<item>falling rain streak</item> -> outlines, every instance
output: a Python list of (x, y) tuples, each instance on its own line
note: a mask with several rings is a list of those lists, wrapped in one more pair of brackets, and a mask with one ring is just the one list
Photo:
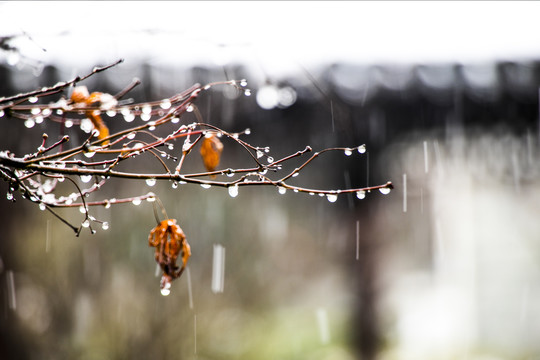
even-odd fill
[(224, 289), (224, 282), (225, 260), (225, 249), (222, 245), (214, 244), (213, 249), (213, 258), (212, 279), (211, 288), (213, 293), (223, 293)]
[(428, 155), (428, 148), (427, 141), (423, 141), (424, 157), (424, 169), (426, 174), (427, 174), (429, 170)]
[(358, 262), (359, 258), (360, 240), (360, 223), (358, 219), (356, 222), (356, 259)]
[(328, 318), (326, 309), (322, 308), (318, 308), (316, 311), (316, 315), (319, 332), (320, 338), (322, 344), (328, 344), (330, 341), (330, 333), (329, 329)]
[(188, 293), (189, 305), (190, 309), (193, 309), (194, 306), (193, 303), (192, 284), (191, 279), (190, 268), (188, 267), (186, 267), (186, 275), (187, 279)]
[(14, 276), (13, 271), (9, 270), (6, 274), (7, 283), (8, 299), (8, 303), (9, 309), (14, 310), (16, 309), (16, 296), (15, 287)]
[(47, 220), (46, 227), (46, 236), (45, 247), (45, 251), (47, 254), (50, 250), (50, 230), (51, 232), (50, 225), (50, 220)]
[(407, 212), (407, 175), (405, 174), (403, 174), (403, 212)]
[(194, 354), (197, 354), (197, 317), (198, 316), (194, 315)]

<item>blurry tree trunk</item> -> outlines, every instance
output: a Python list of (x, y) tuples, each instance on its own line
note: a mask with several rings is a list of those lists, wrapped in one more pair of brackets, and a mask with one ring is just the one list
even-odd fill
[[(364, 222), (360, 221), (360, 235), (358, 241), (357, 259), (353, 257), (354, 261), (351, 267), (354, 280), (355, 292), (355, 306), (353, 314), (353, 327), (351, 334), (353, 344), (360, 359), (367, 360), (372, 360), (377, 358), (377, 354), (381, 343), (379, 319), (376, 305), (378, 300), (377, 283), (377, 245), (371, 233), (370, 235), (368, 221)], [(369, 214), (364, 214), (360, 218), (369, 220)]]

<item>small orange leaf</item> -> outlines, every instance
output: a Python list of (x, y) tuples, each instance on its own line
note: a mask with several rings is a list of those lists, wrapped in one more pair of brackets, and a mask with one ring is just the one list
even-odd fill
[[(101, 140), (107, 138), (109, 135), (109, 130), (102, 119), (98, 110), (90, 110), (85, 112), (86, 116), (90, 119), (94, 127), (94, 129), (98, 130), (99, 134), (98, 135), (98, 139)], [(110, 142), (107, 140), (102, 142), (103, 145), (106, 145)]]
[(203, 161), (205, 168), (210, 172), (215, 170), (219, 164), (220, 160), (221, 153), (223, 149), (223, 145), (219, 139), (215, 134), (211, 133), (206, 135), (202, 142), (200, 151)]
[(88, 90), (86, 86), (78, 86), (73, 89), (73, 91), (71, 97), (71, 101), (72, 101), (77, 104), (79, 104), (84, 103), (89, 96), (89, 94)]
[[(176, 219), (168, 219), (162, 221), (150, 232), (148, 240), (150, 247), (155, 247), (155, 259), (163, 271), (163, 275), (161, 281), (161, 290), (168, 290), (170, 286), (171, 281), (180, 276), (184, 270), (191, 255), (191, 250), (184, 233), (180, 227), (176, 223)], [(180, 268), (176, 262), (179, 255), (181, 255), (182, 264)], [(161, 292), (165, 295), (165, 292)]]
[[(89, 95), (88, 89), (84, 86), (75, 87), (71, 96), (71, 100), (77, 105), (83, 108), (86, 107), (91, 106), (102, 101), (102, 97), (106, 96), (110, 97), (110, 95), (99, 92), (94, 92)], [(100, 115), (100, 111), (96, 110), (88, 110), (84, 113), (91, 121), (95, 129), (99, 132), (98, 137), (99, 141), (109, 136), (109, 130), (102, 119)], [(104, 141), (102, 145), (107, 145), (110, 141)]]

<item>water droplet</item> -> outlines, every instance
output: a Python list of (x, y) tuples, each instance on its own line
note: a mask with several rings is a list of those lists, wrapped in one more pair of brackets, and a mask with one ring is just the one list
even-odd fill
[(170, 100), (166, 99), (164, 100), (160, 103), (160, 107), (163, 109), (169, 109), (171, 107), (171, 103)]
[(219, 244), (214, 244), (213, 249), (212, 279), (211, 284), (211, 288), (213, 293), (223, 293), (224, 289), (225, 260), (225, 247)]
[(364, 145), (360, 145), (358, 148), (358, 152), (361, 154), (365, 153), (366, 151), (366, 146)]
[(279, 194), (283, 194), (282, 195), (286, 193), (287, 189), (285, 187), (279, 186), (278, 189)]
[(10, 192), (9, 191), (6, 195), (7, 200), (11, 200), (9, 201), (13, 200), (14, 197), (12, 193)]
[(46, 204), (44, 203), (40, 203), (39, 205), (39, 209), (42, 211), (46, 210)]
[(73, 125), (73, 121), (69, 120), (67, 120), (64, 122), (64, 126), (67, 128), (71, 128)]
[(5, 114), (6, 113), (2, 110), (0, 110), (0, 117), (3, 117)]
[(86, 153), (85, 151), (84, 156), (88, 158), (92, 158), (95, 154), (95, 152), (89, 151), (87, 152)]
[(209, 189), (211, 186), (211, 184), (201, 183), (203, 184), (200, 184), (201, 187), (205, 189)]
[(32, 119), (26, 119), (24, 123), (25, 127), (30, 128), (34, 127), (35, 123), (36, 122)]
[(141, 119), (141, 120), (146, 121), (150, 120), (151, 116), (151, 114), (146, 114), (144, 113), (140, 115)]
[(142, 113), (145, 114), (150, 114), (152, 110), (152, 107), (150, 105), (146, 104), (142, 106)]
[(173, 150), (174, 149), (174, 145), (169, 143), (170, 144), (167, 144), (168, 151), (169, 150)]
[(192, 105), (189, 105), (186, 109), (187, 112), (192, 112), (194, 109)]
[(124, 120), (129, 123), (130, 122), (134, 121), (135, 117), (135, 115), (131, 113), (129, 113), (124, 115)]
[(175, 124), (179, 122), (181, 120), (177, 117), (173, 117), (171, 120), (171, 122)]
[(258, 150), (257, 151), (256, 153), (257, 159), (261, 158), (264, 154), (262, 151)]
[(44, 118), (41, 116), (36, 116), (34, 119), (36, 123), (37, 124), (41, 124), (43, 122)]
[(311, 196), (315, 195), (315, 193), (313, 192), (309, 192), (310, 197)]
[(235, 197), (237, 196), (239, 191), (238, 190), (238, 185), (236, 184), (228, 187), (228, 192), (230, 196), (234, 198)]
[(326, 196), (328, 201), (332, 203), (336, 202), (338, 197), (336, 194), (327, 194)]
[(251, 91), (250, 89), (246, 89), (244, 92), (244, 95), (248, 97), (251, 96)]
[(141, 202), (142, 202), (140, 198), (136, 198), (132, 200), (132, 204), (137, 206), (141, 204)]
[(390, 193), (391, 192), (391, 188), (387, 187), (383, 187), (385, 188), (380, 188), (379, 190), (382, 194), (386, 195)]
[(30, 97), (29, 96), (28, 101), (31, 103), (36, 103), (38, 101), (38, 97), (34, 96)]
[(106, 199), (105, 206), (104, 204), (105, 209), (109, 209), (111, 206), (111, 202), (107, 200)]
[(148, 127), (149, 131), (151, 131), (155, 130), (156, 126), (155, 127), (155, 122), (153, 121), (148, 123), (149, 127), (149, 129)]
[(274, 158), (270, 156), (270, 157), (267, 158), (268, 163), (273, 163), (274, 162)]
[(106, 113), (109, 117), (113, 117), (116, 116), (116, 111), (112, 110), (108, 110)]
[(81, 225), (86, 228), (88, 228), (90, 226), (90, 222), (87, 218)]
[(155, 178), (151, 178), (146, 180), (146, 184), (151, 187), (155, 185), (156, 184), (156, 180)]
[(80, 213), (84, 213), (83, 214), (87, 212), (87, 210), (84, 206), (80, 206), (79, 209)]
[(177, 182), (173, 182), (171, 185), (173, 189), (177, 189), (178, 187), (178, 183)]
[(366, 196), (366, 192), (362, 190), (360, 190), (356, 192), (356, 195), (358, 199), (364, 199)]
[(109, 223), (107, 222), (103, 222), (102, 225), (102, 229), (104, 230), (108, 230), (109, 228)]
[(92, 177), (92, 175), (80, 175), (80, 178), (83, 183), (87, 183), (91, 181)]
[(297, 177), (299, 174), (299, 169), (295, 169), (295, 171), (292, 176), (293, 177)]
[(347, 156), (351, 156), (352, 154), (352, 149), (348, 148), (344, 150), (344, 154)]
[(242, 87), (244, 87), (248, 85), (247, 80), (245, 79), (241, 79), (239, 85)]
[(252, 129), (248, 128), (244, 130), (244, 134), (249, 135), (251, 134), (251, 130)]

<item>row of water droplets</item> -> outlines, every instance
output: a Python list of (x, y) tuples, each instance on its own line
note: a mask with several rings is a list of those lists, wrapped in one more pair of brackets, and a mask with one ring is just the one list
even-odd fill
[[(328, 201), (333, 203), (337, 201), (339, 194), (343, 191), (337, 190), (330, 193), (326, 192), (317, 192), (320, 197), (326, 197)], [(235, 183), (227, 186), (228, 194), (233, 198), (237, 197), (239, 193), (239, 183)], [(356, 148), (346, 148), (344, 152), (346, 156), (350, 156), (355, 150), (362, 154), (366, 152), (366, 148), (364, 144)], [(359, 190), (355, 193), (358, 199), (364, 199), (366, 196), (366, 190)], [(383, 187), (378, 189), (382, 194), (386, 195), (391, 192), (391, 187)], [(287, 187), (279, 185), (277, 187), (279, 194), (284, 195), (287, 191)], [(177, 189), (179, 184), (185, 184), (185, 181), (172, 181), (172, 189)], [(156, 182), (155, 178), (150, 178), (146, 180), (147, 186), (154, 186)], [(228, 176), (233, 176), (235, 172), (231, 169), (222, 172)], [(209, 189), (213, 186), (208, 183), (201, 183), (200, 186), (205, 189)], [(257, 149), (257, 157), (259, 158), (264, 155), (261, 150)], [(299, 175), (299, 169), (296, 169), (291, 177), (295, 177)], [(299, 192), (300, 190), (296, 188), (292, 188), (294, 192)], [(273, 158), (269, 157), (269, 162), (274, 162)], [(269, 149), (267, 146), (264, 151), (269, 153)], [(309, 195), (315, 195), (316, 192), (309, 192)], [(247, 177), (243, 182), (248, 182)], [(259, 175), (261, 174), (255, 173), (252, 175)]]

